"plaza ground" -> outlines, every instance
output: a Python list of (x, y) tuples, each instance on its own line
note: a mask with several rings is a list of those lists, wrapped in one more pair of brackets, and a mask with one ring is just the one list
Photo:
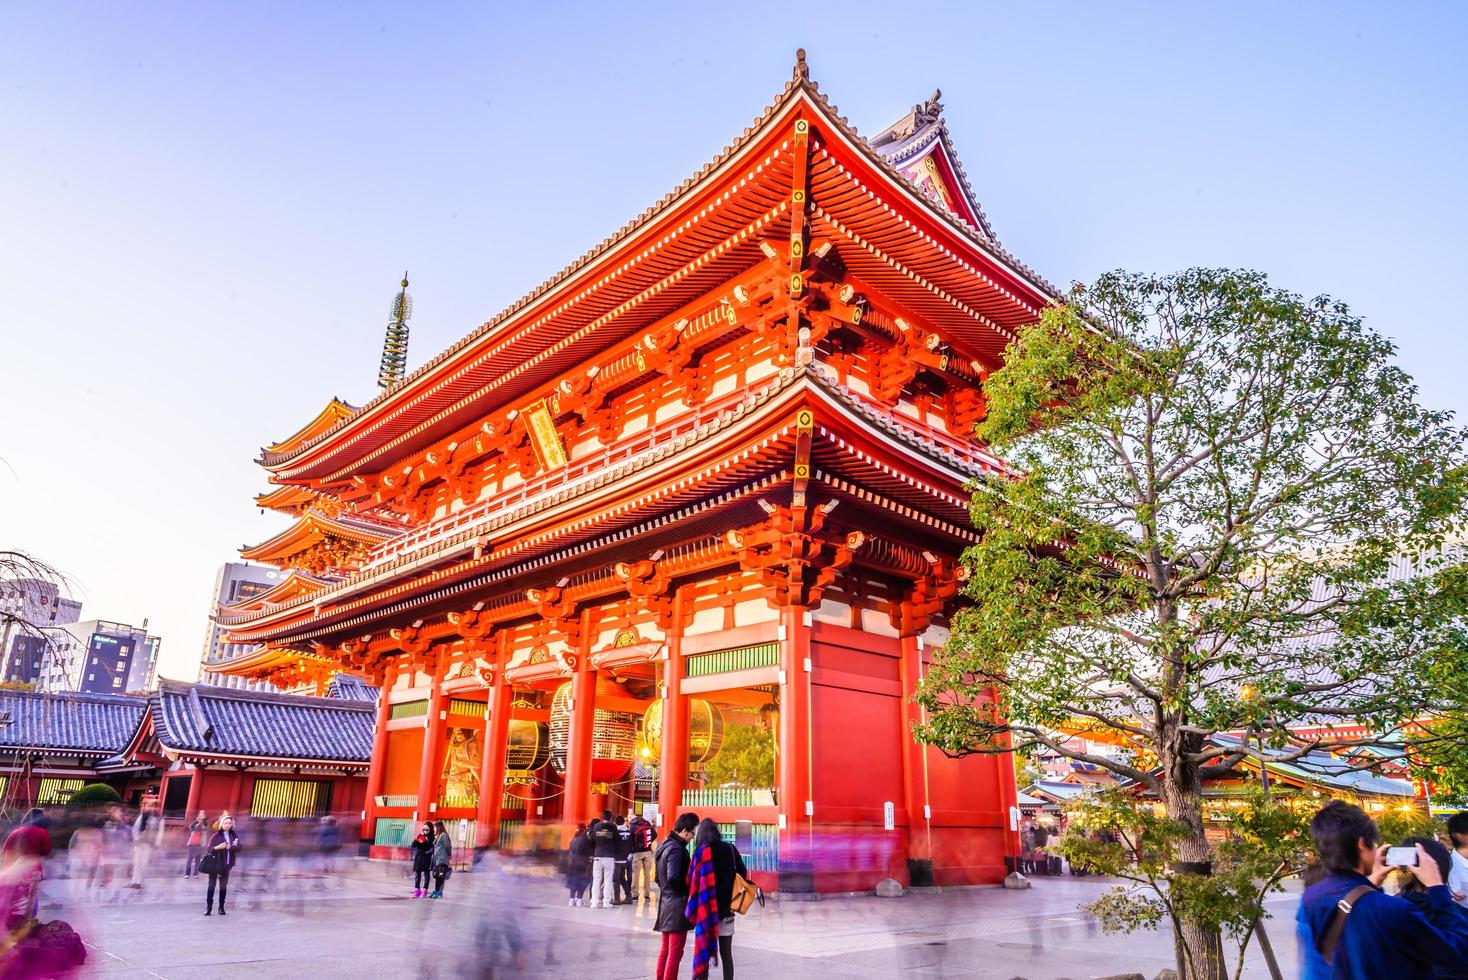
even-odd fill
[[(452, 876), (444, 901), (413, 900), (404, 866), (354, 860), (330, 878), (292, 873), (268, 889), (249, 873), (233, 882), (226, 918), (202, 916), (204, 880), (152, 877), (141, 891), (123, 890), (115, 902), (71, 894), (68, 880), (49, 880), (42, 919), (62, 918), (73, 924), (89, 944), (89, 962), (83, 975), (114, 980), (237, 977), (447, 978), (452, 977), (582, 977), (604, 980), (650, 977), (658, 943), (646, 908), (568, 908), (561, 882), (534, 868), (496, 867)], [(1039, 878), (1029, 891), (977, 888), (914, 893), (893, 900), (859, 895), (806, 900), (776, 899), (739, 921), (734, 947), (738, 976), (789, 979), (890, 977), (975, 978), (1085, 978), (1140, 971), (1149, 979), (1171, 964), (1170, 944), (1162, 933), (1106, 936), (1078, 906), (1111, 886), (1097, 879)], [(1270, 935), (1286, 975), (1296, 975), (1293, 921), (1297, 898), (1292, 892), (1272, 899)], [(1268, 976), (1256, 946), (1252, 946), (1245, 976)]]

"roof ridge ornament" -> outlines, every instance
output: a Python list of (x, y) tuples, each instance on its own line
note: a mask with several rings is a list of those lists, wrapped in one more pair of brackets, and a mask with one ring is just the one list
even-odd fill
[(919, 127), (937, 122), (941, 117), (944, 107), (940, 100), (942, 95), (941, 89), (935, 89), (933, 95), (923, 103), (914, 105), (913, 110), (916, 126)]
[(796, 56), (796, 62), (794, 66), (792, 76), (794, 80), (809, 80), (809, 67), (806, 61), (806, 50), (802, 47), (797, 49)]
[(390, 388), (405, 378), (409, 330), (407, 322), (412, 313), (412, 301), (406, 291), (409, 284), (408, 275), (405, 270), (401, 284), (401, 289), (393, 302), (390, 322), (387, 328), (380, 365), (378, 384), (381, 389)]

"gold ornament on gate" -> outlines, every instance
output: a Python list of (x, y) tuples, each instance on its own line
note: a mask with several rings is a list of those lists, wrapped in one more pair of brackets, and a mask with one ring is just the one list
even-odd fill
[[(688, 708), (689, 744), (689, 764), (703, 764), (715, 757), (721, 748), (724, 735), (724, 719), (718, 707), (706, 700), (694, 698), (690, 700)], [(661, 757), (663, 721), (663, 700), (654, 700), (644, 712), (642, 740), (654, 757)]]

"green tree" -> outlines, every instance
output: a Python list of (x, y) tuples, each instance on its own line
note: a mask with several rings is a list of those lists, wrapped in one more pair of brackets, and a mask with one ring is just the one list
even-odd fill
[(117, 791), (109, 785), (104, 783), (92, 783), (84, 786), (74, 792), (68, 800), (66, 805), (71, 808), (93, 807), (108, 804), (121, 802), (121, 798)]
[[(1414, 718), (1461, 716), (1468, 699), (1468, 659), (1461, 625), (1468, 575), (1449, 541), (1460, 530), (1468, 483), (1463, 437), (1448, 414), (1423, 409), (1411, 379), (1392, 363), (1393, 347), (1337, 302), (1278, 291), (1261, 274), (1199, 269), (1163, 277), (1110, 273), (1023, 334), (985, 385), (989, 412), (978, 432), (1013, 464), (1015, 475), (984, 480), (975, 489), (971, 513), (984, 538), (966, 553), (968, 599), (917, 694), (931, 718), (916, 735), (952, 755), (1043, 748), (1139, 782), (1156, 794), (1176, 828), (1178, 868), (1200, 874), (1214, 855), (1203, 828), (1202, 786), (1270, 748), (1276, 761), (1412, 734)], [(1217, 920), (1184, 912), (1177, 931), (1179, 974), (1209, 980), (1224, 975)], [(1131, 757), (1079, 751), (1057, 732), (1085, 725), (1131, 749)], [(1330, 733), (1300, 740), (1290, 729), (1305, 722), (1360, 721), (1377, 735), (1358, 739)], [(1414, 574), (1400, 574), (1405, 553)]]
[(710, 787), (731, 784), (752, 788), (773, 788), (775, 775), (775, 748), (772, 734), (756, 725), (729, 724), (725, 726), (723, 741), (717, 754), (703, 765)]
[(1283, 880), (1301, 869), (1309, 858), (1308, 812), (1286, 801), (1268, 800), (1257, 786), (1244, 797), (1243, 806), (1232, 810), (1228, 837), (1214, 849), (1210, 876), (1180, 876), (1174, 871), (1191, 831), (1186, 824), (1155, 812), (1116, 790), (1086, 795), (1067, 807), (1068, 827), (1060, 842), (1060, 851), (1075, 867), (1126, 881), (1086, 907), (1108, 932), (1157, 927), (1165, 923), (1179, 936), (1180, 923), (1191, 920), (1235, 941), (1237, 971), (1242, 972), (1245, 948), (1261, 927), (1264, 898), (1281, 889)]

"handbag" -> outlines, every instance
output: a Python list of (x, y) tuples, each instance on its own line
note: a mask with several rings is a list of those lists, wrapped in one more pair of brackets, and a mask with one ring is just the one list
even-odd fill
[(733, 912), (742, 915), (747, 913), (753, 906), (757, 899), (762, 907), (764, 903), (764, 897), (760, 889), (754, 884), (736, 872), (732, 888), (730, 907)]
[(207, 875), (214, 875), (223, 872), (226, 866), (223, 857), (216, 851), (211, 851), (201, 858), (197, 866), (198, 870)]

